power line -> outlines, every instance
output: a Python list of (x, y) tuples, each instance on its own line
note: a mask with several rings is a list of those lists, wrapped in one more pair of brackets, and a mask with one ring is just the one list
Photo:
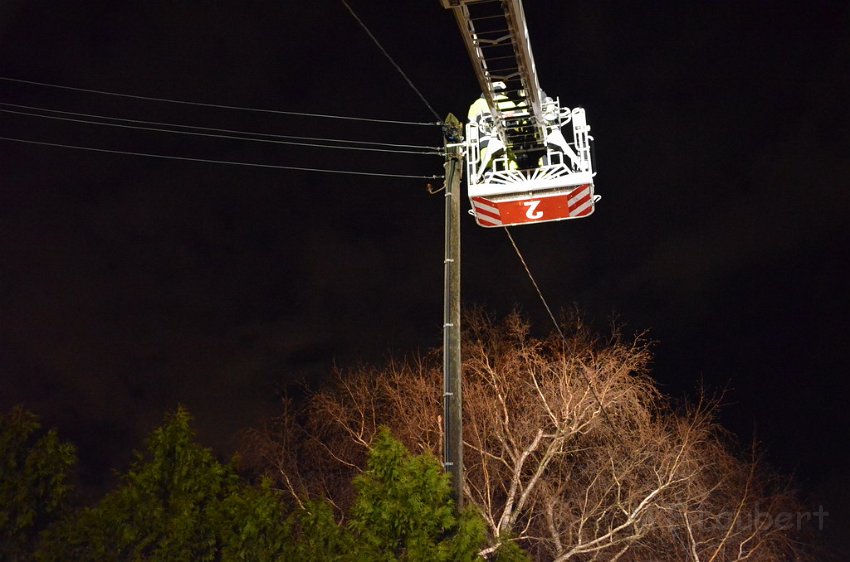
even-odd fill
[(0, 136), (0, 140), (37, 145), (88, 151), (174, 160), (251, 167), (328, 173), (353, 175), (417, 179), (439, 179), (443, 177), (438, 175), (411, 175), (340, 170), (278, 165), (196, 158), (117, 150), (47, 142)]
[[(521, 262), (551, 320), (555, 328), (565, 345), (567, 344), (566, 337), (550, 308), (545, 298), (529, 268), (524, 258), (507, 227), (502, 227)], [(616, 427), (611, 421), (603, 404), (590, 379), (579, 369), (578, 371), (584, 380), (599, 405), (602, 415), (622, 444), (622, 440)]]
[(292, 141), (254, 138), (241, 136), (178, 130), (104, 122), (28, 112), (24, 112), (0, 108), (0, 112), (56, 120), (94, 125), (160, 132), (176, 134), (250, 141), (255, 142), (289, 145), (293, 145), (320, 148), (396, 153), (424, 155), (440, 155), (436, 150), (427, 152), (421, 151), (390, 149), (356, 146), (340, 146)]
[(427, 100), (424, 96), (408, 77), (406, 74), (385, 49), (364, 23), (345, 0), (341, 0), (342, 3), (372, 40), (378, 48), (401, 75), (408, 84), (423, 102), (430, 111), (438, 120), (438, 124), (442, 124), (442, 119)]
[(149, 101), (233, 110), (283, 115), (372, 122), (391, 124), (429, 126), (442, 124), (440, 122), (420, 122), (357, 117), (312, 113), (287, 111), (244, 107), (220, 104), (206, 103), (138, 95), (75, 87), (49, 83), (26, 80), (0, 76), (0, 80), (5, 81), (66, 90)]
[(330, 142), (382, 146), (400, 148), (414, 148), (439, 151), (442, 155), (441, 147), (434, 146), (392, 143), (373, 141), (366, 141), (350, 139), (343, 139), (277, 134), (198, 126), (174, 123), (123, 118), (103, 115), (68, 111), (42, 107), (17, 104), (6, 102), (0, 102), (0, 106), (6, 106), (37, 111), (92, 118), (123, 122), (191, 129), (195, 130), (239, 134), (260, 137)]

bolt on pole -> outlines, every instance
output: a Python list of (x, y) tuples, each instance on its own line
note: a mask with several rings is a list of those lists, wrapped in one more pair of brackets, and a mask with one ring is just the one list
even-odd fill
[(444, 375), (443, 421), (444, 425), (444, 468), (451, 474), (453, 495), (458, 510), (462, 509), (464, 473), (463, 469), (461, 351), (460, 318), (460, 222), (461, 182), (463, 166), (463, 145), (457, 141), (460, 135), (460, 122), (451, 114), (446, 118), (445, 207), (444, 309), (443, 337)]

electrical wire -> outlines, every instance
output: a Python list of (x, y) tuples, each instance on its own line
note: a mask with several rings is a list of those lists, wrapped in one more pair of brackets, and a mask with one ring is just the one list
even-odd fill
[(444, 177), (439, 175), (411, 175), (327, 169), (255, 163), (232, 161), (228, 161), (147, 153), (117, 150), (64, 144), (0, 136), (0, 140), (37, 145), (106, 153), (146, 157), (153, 158), (228, 165), (274, 169), (279, 169), (352, 175), (418, 179), (439, 179)]
[(0, 102), (0, 106), (12, 107), (37, 111), (92, 118), (131, 123), (181, 128), (204, 131), (239, 134), (260, 137), (330, 142), (405, 148), (410, 148), (439, 151), (442, 155), (442, 148), (435, 146), (404, 144), (344, 139), (277, 134), (207, 127), (166, 122), (162, 122), (132, 119), (88, 113), (74, 112), (42, 107), (17, 104), (6, 102)]
[[(567, 339), (560, 325), (557, 321), (540, 288), (530, 270), (522, 254), (507, 227), (502, 227), (521, 262), (555, 328), (565, 345), (567, 344)], [(616, 427), (609, 417), (601, 399), (595, 389), (590, 379), (580, 370), (578, 371), (586, 383), (592, 394), (599, 405), (602, 414), (608, 424), (614, 432), (618, 440), (622, 441)]]
[(204, 107), (282, 115), (323, 118), (358, 121), (363, 121), (390, 124), (426, 126), (442, 125), (442, 122), (422, 122), (356, 117), (325, 114), (288, 111), (244, 107), (220, 104), (206, 103), (121, 93), (61, 85), (0, 76), (0, 81), (5, 81), (66, 90), (149, 101)]
[(349, 146), (340, 146), (292, 141), (253, 138), (241, 136), (176, 130), (153, 127), (104, 122), (28, 112), (24, 112), (0, 108), (0, 112), (56, 120), (102, 126), (170, 133), (176, 134), (209, 137), (250, 141), (275, 144), (303, 146), (315, 148), (322, 148), (363, 151), (425, 155), (439, 155), (440, 153), (436, 151), (425, 152), (419, 151)]
[(341, 0), (342, 3), (379, 49), (400, 74), (434, 116), (438, 119), (437, 124), (442, 124), (442, 119), (420, 91), (413, 83), (406, 74), (386, 50), (345, 0)]

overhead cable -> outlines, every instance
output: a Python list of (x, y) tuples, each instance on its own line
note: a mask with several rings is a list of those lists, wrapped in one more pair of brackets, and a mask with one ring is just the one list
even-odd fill
[(441, 124), (441, 122), (422, 122), (369, 118), (289, 111), (244, 107), (220, 104), (207, 103), (137, 95), (74, 87), (56, 84), (26, 80), (0, 76), (0, 81), (5, 81), (88, 93), (149, 101), (213, 108), (283, 115), (334, 119), (373, 122), (389, 124), (432, 126)]
[(345, 0), (341, 0), (342, 3), (367, 34), (372, 40), (378, 48), (401, 75), (408, 84), (423, 102), (430, 111), (438, 120), (437, 124), (442, 124), (442, 119), (427, 100), (424, 96), (408, 77), (406, 74), (386, 50)]
[(88, 113), (74, 112), (42, 107), (17, 104), (6, 102), (0, 102), (0, 106), (4, 106), (65, 115), (69, 115), (114, 121), (179, 128), (244, 135), (258, 137), (316, 141), (381, 146), (396, 148), (413, 148), (417, 149), (441, 151), (442, 147), (434, 146), (392, 143), (345, 139), (276, 134), (259, 132), (207, 127), (174, 123), (133, 119)]
[(254, 138), (240, 136), (179, 130), (114, 123), (43, 114), (5, 109), (0, 109), (0, 112), (56, 120), (94, 125), (177, 134), (209, 137), (277, 144), (303, 146), (317, 148), (397, 153), (424, 155), (439, 155), (440, 151), (417, 151), (397, 149), (391, 149), (357, 146), (345, 146), (270, 139)]
[(195, 162), (262, 168), (291, 170), (337, 174), (418, 179), (439, 179), (443, 177), (439, 175), (412, 175), (357, 171), (326, 169), (281, 165), (263, 164), (246, 162), (217, 160), (137, 152), (116, 150), (48, 142), (0, 136), (0, 140), (22, 143), (79, 150), (154, 158)]
[[(567, 345), (567, 339), (560, 325), (557, 321), (554, 315), (527, 264), (524, 258), (507, 227), (502, 227), (521, 262), (555, 328), (565, 345)], [(618, 439), (623, 443), (619, 433), (609, 417), (601, 399), (595, 389), (591, 381), (580, 368), (579, 373), (586, 383), (599, 406), (602, 414), (608, 424), (611, 428)]]

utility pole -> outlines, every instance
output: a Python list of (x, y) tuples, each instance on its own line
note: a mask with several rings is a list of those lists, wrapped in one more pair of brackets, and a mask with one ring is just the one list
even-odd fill
[(445, 121), (444, 128), (446, 156), (445, 169), (445, 248), (444, 271), (444, 319), (443, 323), (444, 377), (443, 414), (444, 436), (444, 467), (451, 474), (453, 495), (458, 512), (462, 507), (464, 474), (463, 467), (461, 348), (460, 320), (460, 232), (461, 184), (464, 155), (460, 122), (450, 113)]

